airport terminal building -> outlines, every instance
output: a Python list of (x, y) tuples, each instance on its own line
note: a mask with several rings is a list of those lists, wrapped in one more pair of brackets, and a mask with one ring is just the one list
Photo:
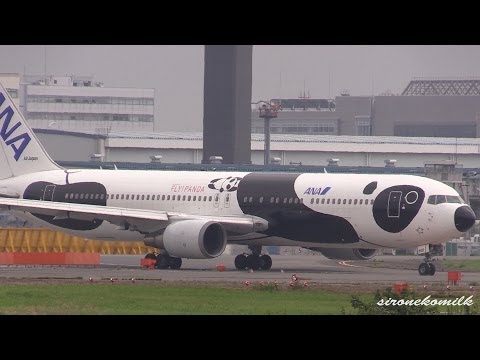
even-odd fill
[(139, 132), (149, 133), (154, 132), (154, 89), (138, 88), (121, 88), (105, 87), (103, 83), (95, 80), (93, 76), (22, 75), (15, 73), (0, 73), (0, 81), (5, 87), (16, 104), (22, 112), (32, 128), (64, 130), (69, 131), (105, 133), (110, 131)]
[[(412, 79), (401, 95), (351, 96), (346, 92), (334, 99), (311, 99), (307, 98), (291, 99), (271, 99), (272, 103), (280, 105), (281, 109), (278, 113), (278, 117), (271, 121), (271, 133), (276, 134), (347, 135), (356, 136), (445, 137), (470, 138), (480, 137), (480, 79), (422, 79)], [(252, 133), (264, 133), (263, 120), (259, 116), (259, 110), (256, 106), (252, 111)]]

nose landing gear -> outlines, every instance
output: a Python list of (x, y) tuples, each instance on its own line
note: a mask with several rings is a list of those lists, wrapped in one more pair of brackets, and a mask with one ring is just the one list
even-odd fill
[(260, 269), (265, 270), (269, 270), (272, 265), (272, 260), (270, 256), (265, 254), (261, 256), (261, 246), (249, 246), (249, 249), (253, 252), (250, 254), (241, 254), (236, 256), (235, 261), (235, 266), (238, 270), (242, 270), (249, 269), (256, 270)]

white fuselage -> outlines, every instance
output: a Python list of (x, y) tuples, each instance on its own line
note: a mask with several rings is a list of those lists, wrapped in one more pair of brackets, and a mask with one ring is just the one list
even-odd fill
[[(406, 248), (429, 243), (442, 243), (460, 234), (454, 224), (454, 215), (457, 208), (465, 205), (459, 202), (447, 202), (430, 205), (427, 200), (432, 194), (460, 198), (456, 191), (443, 183), (422, 177), (406, 175), (340, 174), (313, 173), (295, 174), (293, 181), (288, 174), (276, 190), (276, 172), (265, 176), (272, 178), (267, 191), (256, 192), (256, 173), (185, 171), (87, 170), (55, 170), (24, 175), (0, 181), (0, 186), (23, 197), (46, 201), (88, 203), (88, 199), (100, 200), (103, 196), (107, 206), (114, 207), (155, 210), (195, 215), (222, 216), (250, 214), (260, 216), (265, 213), (273, 229), (288, 225), (290, 215), (297, 218), (311, 214), (321, 213), (331, 224), (339, 219), (352, 226), (359, 240), (354, 242), (345, 240), (342, 234), (338, 235), (334, 225), (326, 227), (319, 225), (314, 232), (306, 233), (302, 224), (309, 219), (292, 220), (293, 231), (304, 232), (300, 238), (274, 231), (268, 236), (229, 236), (229, 242), (254, 243), (262, 245), (289, 245), (310, 247), (357, 248)], [(93, 239), (136, 241), (145, 239), (145, 235), (137, 232), (121, 230), (116, 226), (104, 221), (98, 228), (85, 230), (69, 229), (53, 225), (28, 213), (16, 212), (18, 216), (43, 226)], [(375, 205), (377, 213), (382, 212), (386, 222), (397, 226), (411, 206), (419, 207), (408, 215), (412, 218), (404, 229), (386, 230), (379, 225), (380, 217), (375, 220), (374, 203), (385, 188), (385, 202)], [(106, 194), (98, 194), (88, 188), (72, 190), (66, 185), (98, 183), (104, 186)], [(46, 182), (32, 195), (25, 192), (35, 182)], [(289, 180), (295, 194), (284, 193), (282, 186), (288, 186)], [(370, 193), (364, 189), (369, 183), (375, 183), (375, 189)], [(338, 222), (338, 227), (343, 227), (342, 222)], [(258, 180), (264, 185), (266, 180)], [(419, 196), (423, 190), (425, 196)]]

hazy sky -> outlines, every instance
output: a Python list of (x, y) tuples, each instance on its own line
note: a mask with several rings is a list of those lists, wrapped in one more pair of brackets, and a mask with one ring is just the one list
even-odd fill
[[(281, 97), (298, 97), (305, 87), (312, 98), (334, 97), (343, 89), (348, 89), (351, 95), (363, 95), (378, 94), (388, 90), (393, 93), (401, 93), (412, 77), (480, 77), (480, 46), (426, 46), (422, 45), (410, 46), (305, 46), (258, 45), (253, 47), (253, 78), (252, 101), (264, 100)], [(173, 45), (169, 46), (154, 45), (150, 46), (82, 46), (47, 46), (46, 70), (48, 74), (94, 75), (96, 80), (104, 82), (106, 87), (143, 87), (155, 89), (155, 118), (157, 131), (201, 131), (203, 119), (203, 78), (204, 46)], [(43, 74), (45, 67), (45, 46), (0, 46), (0, 72), (17, 72), (31, 74)]]

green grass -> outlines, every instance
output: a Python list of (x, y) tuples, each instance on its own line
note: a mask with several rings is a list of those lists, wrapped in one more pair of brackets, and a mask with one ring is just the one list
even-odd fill
[(328, 314), (355, 313), (350, 304), (350, 294), (332, 293), (317, 289), (264, 289), (256, 287), (242, 288), (200, 287), (188, 287), (164, 285), (118, 284), (3, 284), (0, 288), (0, 314)]
[(477, 259), (473, 260), (468, 259), (464, 260), (456, 260), (444, 259), (443, 263), (445, 270), (450, 271), (463, 270), (480, 271), (480, 260)]

